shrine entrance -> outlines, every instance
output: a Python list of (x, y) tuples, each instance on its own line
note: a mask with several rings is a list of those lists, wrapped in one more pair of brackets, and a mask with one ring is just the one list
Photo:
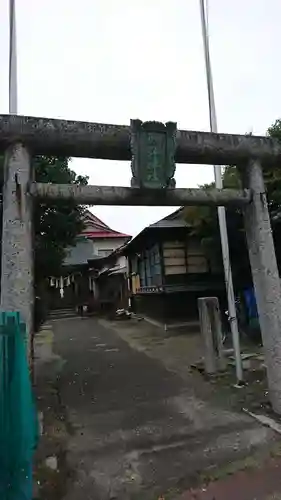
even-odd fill
[[(3, 202), (2, 268), (1, 285), (1, 308), (5, 311), (19, 311), (26, 325), (30, 337), (33, 296), (32, 202), (35, 197), (43, 200), (62, 199), (75, 199), (78, 203), (87, 205), (170, 206), (204, 205), (241, 207), (244, 213), (246, 235), (265, 352), (270, 398), (275, 411), (281, 414), (281, 291), (264, 185), (262, 169), (281, 161), (281, 145), (271, 138), (178, 130), (175, 123), (142, 122), (138, 120), (132, 120), (130, 126), (90, 123), (10, 115), (1, 115), (0, 120), (0, 152), (5, 154)], [(38, 154), (118, 160), (132, 160), (132, 187), (59, 185), (34, 183), (30, 160), (32, 154)], [(241, 175), (244, 190), (222, 189), (205, 190), (199, 189), (176, 189), (174, 178), (176, 163), (222, 165), (236, 165)]]

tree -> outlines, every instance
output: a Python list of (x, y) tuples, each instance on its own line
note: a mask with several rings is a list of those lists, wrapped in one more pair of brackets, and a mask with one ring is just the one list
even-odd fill
[[(57, 200), (54, 202), (42, 202), (36, 199), (34, 205), (34, 233), (35, 265), (35, 284), (37, 284), (50, 275), (56, 275), (60, 273), (62, 264), (66, 254), (66, 248), (70, 246), (74, 245), (76, 236), (83, 230), (83, 217), (84, 208), (80, 206), (73, 200)], [(35, 181), (41, 182), (86, 185), (88, 181), (87, 177), (78, 175), (69, 168), (70, 159), (65, 157), (45, 156), (40, 156), (36, 156), (32, 159), (35, 175)], [(3, 156), (1, 161), (3, 167)], [(3, 186), (3, 175), (1, 184)]]
[[(230, 254), (234, 281), (234, 285), (238, 288), (251, 282), (251, 274), (245, 235), (244, 228), (243, 215), (241, 209), (227, 208), (226, 213)], [(193, 232), (200, 238), (209, 258), (222, 268), (222, 263), (220, 237), (217, 213), (216, 207), (186, 207), (184, 211), (187, 222), (193, 226)], [(264, 176), (267, 194), (277, 260), (279, 269), (281, 269), (281, 172), (279, 168), (275, 166), (273, 167), (267, 167), (264, 171)], [(223, 176), (223, 185), (227, 188), (241, 188), (240, 177), (235, 166), (228, 166), (224, 169)], [(268, 130), (268, 135), (281, 141), (281, 120), (277, 120)], [(200, 187), (206, 189), (214, 187), (214, 183), (206, 185)]]
[[(186, 207), (184, 210), (185, 219), (192, 228), (192, 233), (201, 239), (201, 244), (208, 258), (212, 265), (223, 274), (223, 265), (217, 208), (212, 206), (198, 206), (194, 207)], [(250, 268), (243, 225), (243, 217), (240, 209), (226, 209), (226, 215), (228, 231), (229, 247), (231, 261), (235, 263), (232, 267), (234, 283), (238, 287), (251, 280)], [(227, 167), (223, 173), (223, 186), (229, 188), (238, 188), (239, 179), (235, 167)], [(201, 189), (210, 189), (215, 187), (215, 183), (211, 183), (201, 186)], [(239, 259), (236, 258), (239, 254)]]

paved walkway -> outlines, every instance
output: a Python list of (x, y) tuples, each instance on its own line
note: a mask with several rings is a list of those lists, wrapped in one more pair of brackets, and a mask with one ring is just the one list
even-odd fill
[(161, 361), (150, 357), (131, 346), (112, 329), (102, 325), (97, 320), (76, 318), (53, 322), (54, 336), (54, 353), (60, 357), (58, 381), (58, 392), (60, 404), (64, 407), (69, 431), (66, 447), (66, 458), (68, 466), (74, 474), (67, 481), (65, 500), (140, 499), (144, 500), (157, 499), (163, 495), (166, 500), (178, 497), (181, 492), (200, 483), (207, 471), (210, 475), (215, 467), (224, 467), (229, 462), (243, 458), (257, 447), (264, 449), (275, 438), (271, 431), (257, 424), (245, 415), (231, 412), (203, 399), (201, 390), (188, 384), (181, 376), (167, 369)]

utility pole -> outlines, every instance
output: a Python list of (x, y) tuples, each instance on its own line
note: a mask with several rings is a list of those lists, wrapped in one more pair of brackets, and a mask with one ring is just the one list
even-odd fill
[(16, 36), (16, 27), (15, 4), (15, 0), (9, 0), (9, 18), (10, 22), (9, 37), (9, 114), (17, 114), (18, 110), (17, 109), (17, 59)]
[[(243, 381), (243, 374), (241, 357), (239, 332), (236, 312), (232, 273), (230, 260), (225, 207), (221, 206), (218, 209), (218, 215), (221, 243), (223, 262), (226, 289), (227, 295), (229, 316), (235, 359), (237, 384)], [(208, 15), (208, 6), (205, 7), (205, 0), (200, 0), (200, 6), (202, 31), (204, 50), (207, 83), (208, 91), (209, 111), (210, 127), (212, 133), (218, 133), (213, 84), (209, 48), (209, 38), (207, 17)], [(221, 165), (214, 165), (214, 172), (216, 188), (221, 189), (223, 188)]]

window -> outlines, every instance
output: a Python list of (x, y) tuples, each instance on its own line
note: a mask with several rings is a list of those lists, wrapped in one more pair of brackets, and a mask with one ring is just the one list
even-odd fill
[(202, 274), (208, 272), (208, 265), (207, 260), (201, 245), (200, 241), (194, 238), (189, 238), (186, 246), (184, 241), (169, 241), (164, 243), (163, 248), (163, 252), (166, 276), (171, 275)]
[(145, 264), (144, 260), (140, 260), (139, 265), (140, 282), (140, 286), (142, 287), (147, 286), (146, 280), (145, 269)]
[(209, 269), (208, 268), (208, 263), (200, 242), (194, 238), (190, 238), (187, 244), (187, 267), (188, 273), (192, 273), (196, 274), (203, 273), (207, 273)]
[(150, 257), (151, 255), (151, 261), (150, 259), (151, 265), (151, 269), (153, 285), (158, 286), (162, 285), (162, 273), (160, 256), (159, 247), (160, 246), (156, 245), (151, 249)]
[(186, 262), (186, 258), (185, 243), (182, 241), (168, 241), (163, 244), (163, 255), (164, 259), (165, 271), (166, 276), (169, 275), (185, 275), (187, 271)]
[(139, 271), (141, 287), (150, 286), (160, 286), (162, 283), (162, 277), (160, 256), (159, 249), (158, 245), (157, 245), (143, 252), (138, 260), (138, 271)]
[(106, 257), (110, 255), (113, 251), (113, 249), (98, 249), (98, 256), (101, 257)]
[(146, 251), (145, 254), (145, 268), (146, 282), (146, 286), (152, 286), (153, 282), (152, 277), (152, 270), (151, 259), (151, 255), (149, 251)]

